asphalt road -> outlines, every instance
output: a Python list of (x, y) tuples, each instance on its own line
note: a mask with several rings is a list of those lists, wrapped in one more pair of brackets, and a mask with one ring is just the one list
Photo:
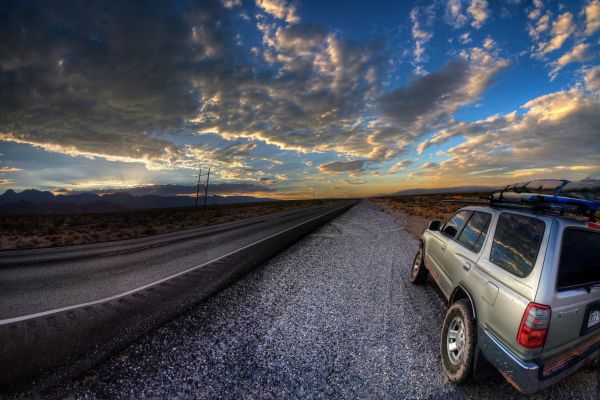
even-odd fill
[(95, 301), (124, 293), (152, 283), (214, 259), (289, 228), (339, 206), (340, 205), (313, 207), (210, 227), (199, 228), (131, 240), (55, 248), (20, 251), (0, 252), (0, 322), (29, 315)]
[[(444, 378), (438, 353), (439, 335), (446, 307), (432, 286), (413, 287), (406, 278), (418, 242), (391, 217), (377, 210), (365, 201), (323, 226), (244, 278), (189, 312), (153, 331), (122, 352), (75, 380), (64, 382), (45, 394), (50, 397), (95, 398), (251, 398), (262, 399), (281, 398), (386, 399), (407, 398), (450, 399), (475, 398), (519, 398), (519, 394), (497, 374), (484, 380), (456, 387)], [(586, 368), (547, 390), (529, 397), (537, 399), (599, 399), (600, 373), (598, 369)]]

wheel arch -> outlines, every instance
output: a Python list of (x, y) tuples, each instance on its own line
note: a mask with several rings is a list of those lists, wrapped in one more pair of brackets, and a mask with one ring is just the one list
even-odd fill
[(461, 285), (457, 285), (451, 294), (448, 302), (450, 305), (457, 301), (461, 299), (468, 299), (471, 305), (472, 310), (475, 321), (477, 321), (477, 312), (475, 303), (471, 295), (466, 288)]
[[(475, 351), (473, 367), (473, 375), (475, 379), (479, 380), (487, 377), (491, 375), (494, 369), (492, 365), (486, 359), (481, 350), (478, 343)], [(468, 299), (472, 310), (475, 321), (476, 329), (478, 329), (477, 314), (476, 306), (472, 296), (464, 286), (458, 285), (451, 294), (449, 301), (450, 305), (459, 300), (464, 299)]]

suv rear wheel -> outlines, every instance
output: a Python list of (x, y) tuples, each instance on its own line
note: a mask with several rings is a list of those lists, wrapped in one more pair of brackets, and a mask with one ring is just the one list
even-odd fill
[(410, 275), (410, 279), (413, 284), (420, 284), (425, 282), (427, 277), (427, 271), (424, 265), (423, 260), (424, 251), (423, 250), (423, 246), (421, 245), (416, 255), (412, 265)]
[(457, 301), (449, 308), (445, 318), (442, 330), (440, 348), (443, 368), (447, 376), (450, 381), (457, 384), (463, 382), (472, 376), (473, 367), (476, 344), (476, 338), (475, 323), (470, 303), (467, 299), (462, 299)]

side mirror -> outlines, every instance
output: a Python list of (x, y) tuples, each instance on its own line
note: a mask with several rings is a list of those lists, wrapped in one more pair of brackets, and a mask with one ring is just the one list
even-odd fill
[(441, 221), (437, 220), (433, 220), (435, 221), (431, 221), (428, 227), (428, 230), (435, 231), (439, 231), (441, 226)]

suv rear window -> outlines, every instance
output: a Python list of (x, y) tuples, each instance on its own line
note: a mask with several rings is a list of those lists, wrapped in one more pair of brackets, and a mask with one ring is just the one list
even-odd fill
[(536, 260), (543, 236), (545, 228), (545, 223), (539, 219), (522, 215), (509, 213), (502, 213), (499, 217), (492, 245), (490, 256), (490, 261), (496, 265), (510, 272), (519, 277), (526, 277), (532, 270)]
[(600, 282), (600, 233), (578, 229), (565, 229), (563, 236), (562, 246), (557, 284), (557, 290), (564, 290), (573, 287), (582, 286)]
[(480, 212), (474, 212), (465, 227), (460, 234), (458, 241), (466, 247), (477, 253), (479, 252), (485, 240), (488, 227), (491, 218), (491, 214)]

